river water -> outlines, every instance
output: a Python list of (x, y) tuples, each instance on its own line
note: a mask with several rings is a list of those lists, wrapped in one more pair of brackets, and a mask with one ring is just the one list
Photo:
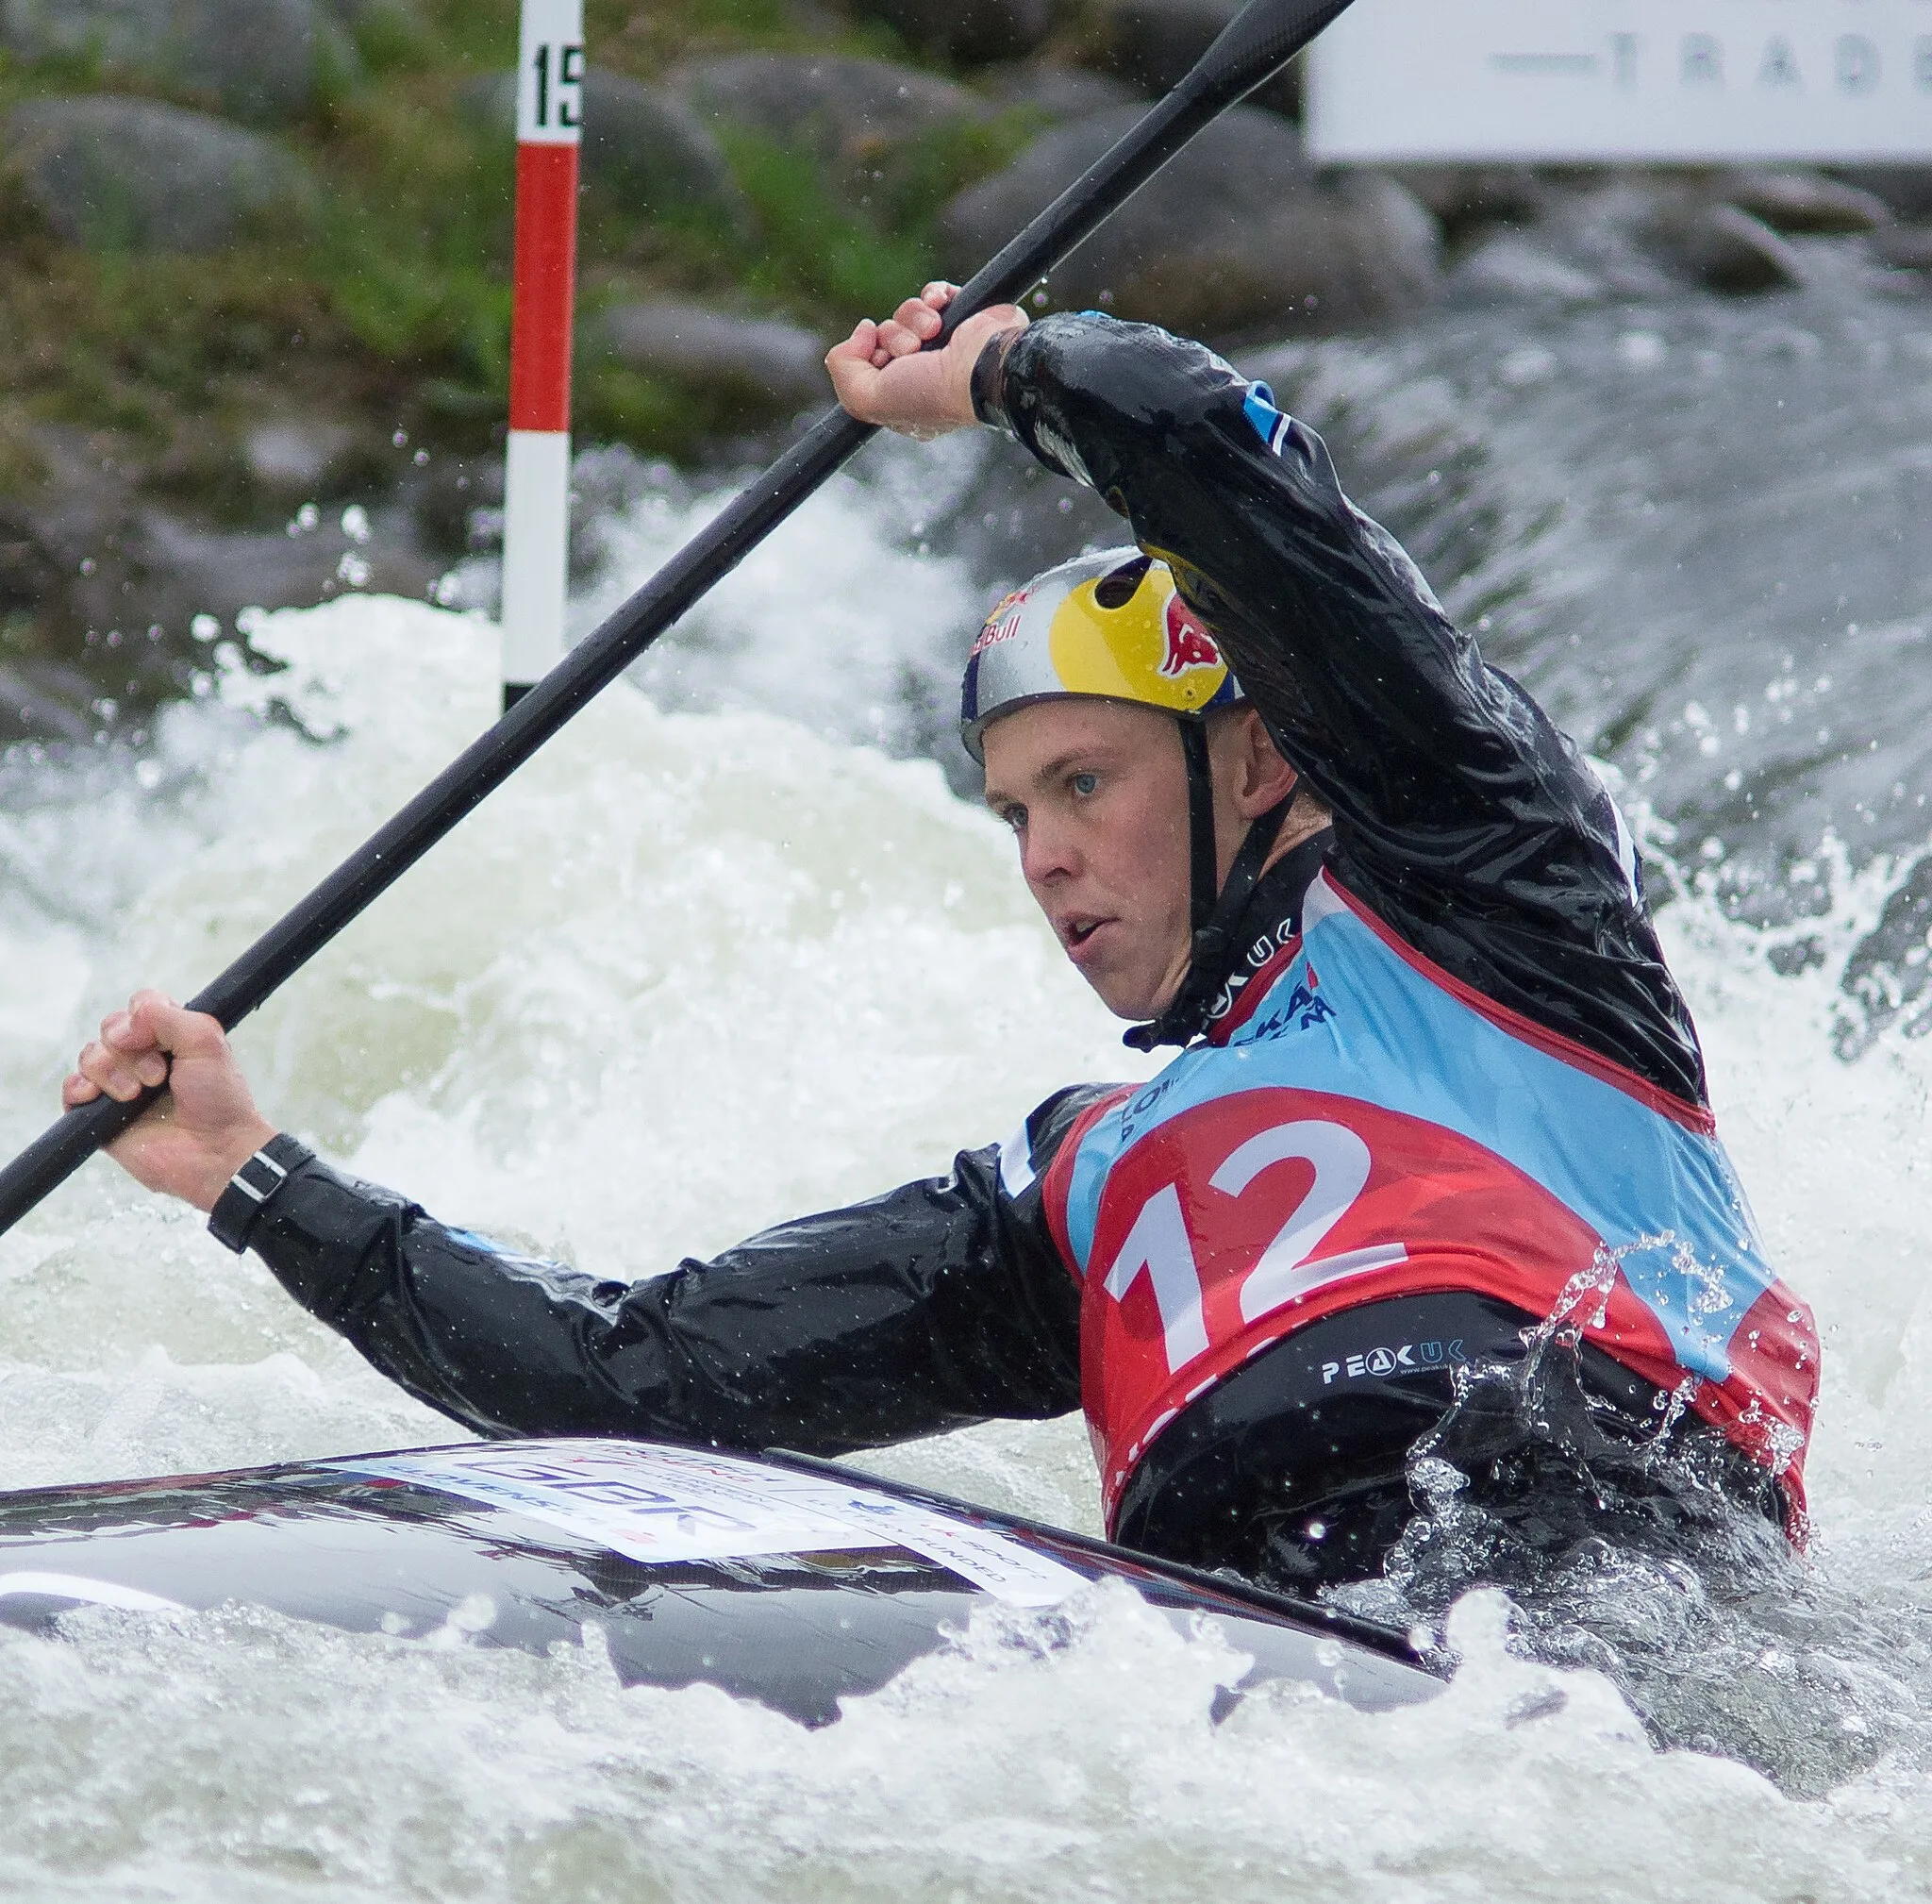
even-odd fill
[[(1608, 1677), (1517, 1657), (1499, 1595), (1474, 1595), (1450, 1621), (1460, 1669), (1441, 1700), (1376, 1718), (1279, 1694), (1208, 1721), (1236, 1662), (1105, 1595), (1079, 1608), (1072, 1644), (1041, 1653), (979, 1631), (815, 1734), (709, 1690), (622, 1692), (593, 1651), (548, 1660), (326, 1632), (239, 1609), (189, 1619), (78, 1614), (59, 1642), (0, 1635), (0, 1886), (20, 1896), (372, 1899), (1886, 1898), (1932, 1896), (1932, 1312), (1922, 1298), (1931, 1044), (1920, 1040), (1932, 619), (1932, 305), (1887, 301), (1830, 277), (1771, 304), (1438, 315), (1407, 334), (1254, 352), (1249, 364), (1328, 433), (1356, 493), (1407, 538), (1456, 610), (1622, 778), (1664, 904), (1660, 926), (1703, 1028), (1721, 1121), (1786, 1277), (1815, 1303), (1828, 1351), (1809, 1552), (1742, 1606), (1708, 1603), (1691, 1578), (1605, 1564), (1606, 1627), (1672, 1665), (1680, 1697), (1649, 1732)], [(447, 1216), (625, 1277), (903, 1178), (1000, 1134), (1056, 1083), (1138, 1069), (1032, 913), (1001, 830), (949, 790), (945, 708), (964, 635), (1000, 584), (1108, 529), (1105, 515), (981, 443), (877, 446), (649, 658), (238, 1036), (268, 1114)], [(151, 749), (0, 768), (0, 1142), (38, 1130), (85, 1025), (137, 980), (192, 989), (490, 719), (495, 632), (479, 617), (358, 597), (255, 626), (273, 676), (212, 654), (208, 693), (165, 716)], [(0, 1486), (190, 1470), (452, 1438), (178, 1212), (92, 1166), (0, 1244)], [(1072, 1526), (1096, 1526), (1085, 1434), (1067, 1424), (986, 1428), (877, 1457), (875, 1467)], [(578, 607), (589, 621), (716, 503), (674, 476), (607, 455), (584, 468), (601, 565)]]

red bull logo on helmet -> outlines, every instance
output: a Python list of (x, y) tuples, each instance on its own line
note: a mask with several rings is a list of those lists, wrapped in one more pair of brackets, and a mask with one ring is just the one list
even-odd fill
[(1017, 636), (1023, 624), (1024, 607), (1031, 592), (1024, 589), (1009, 593), (992, 610), (970, 652), (969, 660), (993, 646), (1012, 640)]
[(1165, 653), (1158, 670), (1164, 678), (1176, 679), (1194, 669), (1224, 667), (1223, 656), (1210, 634), (1175, 593), (1167, 602), (1164, 619)]
[[(978, 728), (1004, 710), (1039, 699), (1091, 695), (1191, 716), (1239, 700), (1240, 693), (1217, 642), (1200, 620), (1178, 600), (1170, 569), (1132, 552), (1116, 549), (1076, 559), (1008, 595), (991, 610), (974, 644), (962, 685), (961, 708), (966, 745), (977, 756)], [(1129, 593), (1119, 585), (1131, 566), (1136, 584)]]

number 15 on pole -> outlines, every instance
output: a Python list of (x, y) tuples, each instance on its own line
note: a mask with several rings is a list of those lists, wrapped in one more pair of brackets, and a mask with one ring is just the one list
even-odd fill
[(502, 601), (504, 701), (507, 710), (563, 656), (568, 559), (571, 381), (579, 154), (585, 67), (582, 0), (523, 0), (518, 76), (516, 226)]

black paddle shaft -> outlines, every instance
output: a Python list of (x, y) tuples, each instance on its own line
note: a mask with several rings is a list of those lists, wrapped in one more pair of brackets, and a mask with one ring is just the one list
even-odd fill
[[(811, 494), (867, 441), (874, 429), (834, 409), (820, 421), (496, 723), (189, 1003), (230, 1029), (266, 1000), (610, 682)], [(949, 307), (940, 343), (959, 321), (989, 306), (1014, 301), (1049, 272), (1222, 111), (1277, 72), (1345, 8), (1350, 0), (1251, 0), (1182, 82), (964, 286)], [(0, 1234), (10, 1228), (94, 1153), (128, 1127), (161, 1092), (155, 1090), (127, 1104), (103, 1097), (66, 1113), (0, 1172)]]

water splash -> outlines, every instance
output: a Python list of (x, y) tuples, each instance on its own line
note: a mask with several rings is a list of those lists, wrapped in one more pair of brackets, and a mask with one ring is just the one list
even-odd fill
[[(63, 1644), (0, 1636), (0, 1679), (18, 1720), (0, 1763), (0, 1871), (21, 1896), (425, 1896), (1055, 1897), (1126, 1887), (1150, 1899), (1485, 1896), (1911, 1897), (1932, 1851), (1932, 1666), (1924, 1580), (1932, 1571), (1932, 1300), (1922, 1273), (1932, 1046), (1885, 1031), (1855, 1070), (1831, 1056), (1838, 976), (1825, 962), (1776, 969), (1799, 924), (1764, 929), (1729, 915), (1690, 867), (1661, 925), (1705, 1036), (1721, 1121), (1778, 1265), (1817, 1308), (1827, 1342), (1825, 1403), (1807, 1459), (1818, 1527), (1801, 1562), (1766, 1524), (1715, 1522), (1684, 1555), (1581, 1545), (1549, 1584), (1542, 1626), (1479, 1592), (1434, 1629), (1462, 1662), (1448, 1695), (1425, 1712), (1369, 1718), (1290, 1694), (1254, 1695), (1214, 1728), (1227, 1658), (1108, 1603), (1074, 1634), (1017, 1645), (980, 1631), (814, 1736), (712, 1693), (621, 1693), (590, 1648), (552, 1661), (320, 1631), (235, 1610), (186, 1623), (86, 1613)], [(448, 1216), (509, 1233), (605, 1275), (640, 1275), (776, 1218), (939, 1168), (1069, 1078), (1132, 1076), (1132, 1061), (1031, 912), (999, 828), (946, 793), (932, 767), (824, 740), (766, 711), (670, 714), (618, 688), (241, 1035), (270, 1111)], [(363, 600), (264, 625), (289, 672), (224, 682), (222, 702), (171, 715), (144, 790), (132, 760), (21, 772), (10, 848), (43, 875), (8, 891), (8, 1040), (0, 1050), (0, 1121), (15, 1142), (39, 1129), (81, 1027), (137, 978), (194, 984), (488, 721), (495, 637), (481, 622)], [(14, 1485), (232, 1464), (450, 1437), (283, 1299), (266, 1275), (94, 1167), (0, 1244), (0, 1479)], [(874, 1466), (1065, 1524), (1094, 1526), (1095, 1482), (1077, 1423), (995, 1426), (876, 1457)], [(1884, 900), (1868, 864), (1836, 884), (1801, 928), (1847, 945)], [(919, 610), (921, 581), (882, 559), (876, 612)], [(834, 519), (854, 543), (875, 533), (862, 495)], [(1444, 1517), (1464, 1494), (1431, 1469)]]

